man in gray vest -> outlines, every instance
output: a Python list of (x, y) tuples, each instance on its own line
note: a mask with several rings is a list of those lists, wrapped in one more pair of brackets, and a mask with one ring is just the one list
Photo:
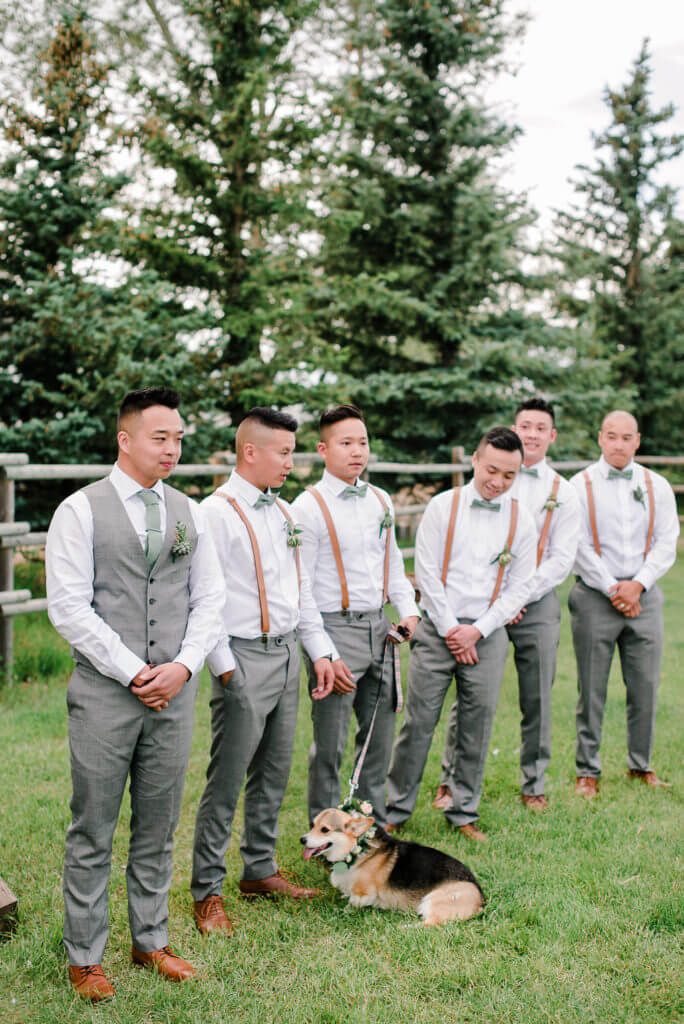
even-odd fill
[(150, 967), (169, 980), (182, 981), (194, 976), (194, 968), (168, 946), (168, 894), (172, 877), (172, 838), (177, 823), (191, 736), (198, 673), (207, 654), (220, 639), (224, 592), (213, 545), (200, 508), (183, 494), (163, 483), (179, 461), (183, 432), (178, 393), (168, 388), (149, 388), (129, 393), (122, 402), (118, 422), (118, 459), (109, 476), (73, 494), (59, 506), (50, 525), (46, 551), (48, 614), (55, 628), (72, 646), (76, 664), (67, 691), (73, 793), (64, 867), (64, 939), (72, 985), (80, 996), (95, 1002), (115, 995), (101, 965), (108, 933), (108, 886), (113, 836), (126, 783), (130, 775), (131, 823), (127, 881), (133, 964)]
[(577, 663), (579, 696), (576, 713), (576, 794), (589, 799), (598, 796), (601, 767), (599, 752), (609, 673), (615, 646), (619, 651), (627, 699), (628, 777), (655, 788), (664, 785), (650, 765), (663, 638), (663, 596), (656, 582), (674, 564), (679, 526), (673, 490), (665, 478), (633, 461), (641, 440), (636, 419), (629, 412), (613, 411), (604, 418), (598, 437), (602, 458), (571, 479), (579, 498), (582, 514), (575, 570), (578, 578), (569, 595), (573, 641)]
[(255, 407), (239, 425), (236, 436), (237, 465), (228, 482), (203, 502), (228, 595), (224, 610), (224, 639), (207, 659), (212, 673), (212, 746), (206, 786), (198, 810), (195, 833), (192, 884), (195, 923), (202, 934), (231, 931), (222, 898), (226, 854), (239, 795), (245, 778), (244, 831), (241, 847), (244, 870), (238, 889), (245, 898), (282, 896), (306, 900), (317, 894), (316, 890), (295, 885), (280, 873), (275, 858), (278, 816), (288, 780), (296, 726), (300, 677), (299, 636), (312, 661), (317, 683), (311, 696), (319, 701), (332, 691), (334, 676), (331, 660), (339, 657), (327, 635), (312, 596), (309, 580), (300, 558), (300, 530), (278, 492), (292, 469), (297, 423), (291, 415), (266, 407)]

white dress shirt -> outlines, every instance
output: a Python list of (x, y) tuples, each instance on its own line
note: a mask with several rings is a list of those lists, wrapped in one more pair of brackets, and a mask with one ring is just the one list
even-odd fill
[(421, 593), (421, 603), (441, 637), (459, 623), (460, 618), (469, 618), (485, 638), (517, 614), (527, 601), (535, 570), (536, 554), (536, 534), (533, 520), (525, 508), (519, 506), (519, 517), (512, 549), (513, 558), (506, 569), (500, 593), (493, 605), (489, 607), (498, 572), (497, 556), (504, 550), (510, 526), (511, 491), (494, 500), (501, 505), (498, 512), (472, 507), (473, 499), (481, 498), (472, 481), (461, 490), (447, 578), (446, 587), (442, 584), (441, 578), (448, 524), (452, 505), (453, 489), (439, 494), (430, 501), (417, 532), (415, 566), (416, 584)]
[[(254, 529), (262, 562), (272, 636), (286, 634), (298, 627), (303, 644), (312, 661), (329, 655), (336, 659), (339, 655), (327, 634), (312, 595), (310, 580), (302, 564), (301, 594), (297, 575), (295, 549), (287, 545), (287, 521), (276, 503), (258, 508), (254, 506), (262, 492), (234, 470), (227, 482), (217, 492), (236, 499)], [(235, 510), (225, 499), (215, 494), (202, 501), (208, 527), (213, 537), (227, 595), (223, 613), (223, 622), (227, 636), (253, 640), (261, 636), (261, 614), (253, 553), (247, 528)], [(208, 658), (209, 668), (216, 675), (232, 670), (235, 664), (229, 641), (224, 637)]]
[[(369, 486), (363, 497), (341, 497), (347, 484), (325, 470), (321, 481), (315, 485), (329, 509), (339, 542), (349, 595), (350, 608), (355, 611), (377, 610), (382, 607), (386, 537), (385, 529), (379, 532), (385, 509)], [(338, 572), (327, 527), (321, 509), (313, 496), (305, 491), (293, 502), (293, 511), (302, 530), (302, 556), (311, 580), (314, 598), (320, 611), (335, 612), (341, 610), (341, 590)], [(406, 576), (403, 559), (391, 526), (390, 531), (390, 559), (388, 589), (389, 596), (401, 619), (419, 614), (412, 585)], [(394, 509), (389, 495), (382, 491), (390, 513), (394, 519)]]
[[(535, 574), (527, 601), (529, 605), (539, 600), (564, 581), (572, 569), (575, 559), (579, 535), (580, 519), (580, 508), (576, 493), (570, 482), (561, 477), (557, 497), (558, 505), (552, 513), (549, 531), (541, 563)], [(555, 472), (543, 458), (531, 468), (537, 470), (537, 476), (520, 470), (511, 491), (511, 496), (517, 498), (534, 519), (538, 541), (546, 519), (547, 511), (543, 506), (551, 496)]]
[[(643, 467), (633, 461), (625, 468), (632, 471), (632, 479), (609, 478), (610, 466), (603, 456), (588, 468), (592, 485), (601, 555), (595, 553), (588, 509), (585, 479), (582, 472), (576, 474), (570, 481), (576, 490), (582, 511), (579, 542), (574, 570), (587, 585), (607, 595), (622, 579), (636, 579), (647, 591), (674, 564), (679, 526), (675, 496), (667, 480), (658, 473), (650, 471), (655, 501), (655, 516), (652, 546), (645, 560), (644, 555), (649, 519), (649, 503)], [(642, 502), (637, 499), (635, 492), (641, 492)]]
[[(56, 511), (49, 527), (46, 549), (46, 575), (49, 618), (57, 631), (74, 647), (83, 653), (99, 672), (126, 685), (147, 665), (125, 646), (120, 637), (92, 608), (94, 592), (93, 520), (91, 506), (83, 491), (77, 491), (62, 502)], [(224, 587), (211, 538), (205, 529), (203, 513), (194, 501), (188, 500), (198, 537), (190, 568), (190, 609), (186, 632), (180, 651), (174, 660), (183, 664), (194, 674), (201, 668), (208, 653), (217, 644), (222, 632), (221, 611), (224, 600)], [(145, 506), (140, 495), (141, 485), (125, 473), (115, 464), (109, 477), (138, 536), (143, 550), (146, 542)], [(165, 496), (162, 482), (158, 480), (152, 489), (159, 495), (162, 535), (166, 528)]]

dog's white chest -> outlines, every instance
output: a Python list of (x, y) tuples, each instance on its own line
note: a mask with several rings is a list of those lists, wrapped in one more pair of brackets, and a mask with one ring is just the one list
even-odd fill
[(354, 869), (346, 866), (335, 865), (331, 871), (330, 880), (332, 885), (336, 888), (344, 895), (348, 897), (351, 895), (351, 888), (353, 880)]

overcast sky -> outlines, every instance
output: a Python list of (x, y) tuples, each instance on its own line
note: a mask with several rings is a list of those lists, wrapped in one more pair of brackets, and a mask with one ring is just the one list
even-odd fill
[[(550, 223), (553, 208), (567, 206), (573, 194), (568, 181), (575, 164), (593, 162), (591, 132), (599, 132), (608, 124), (608, 112), (601, 95), (605, 86), (617, 87), (624, 84), (645, 36), (651, 38), (653, 102), (658, 108), (671, 101), (678, 109), (669, 129), (684, 132), (684, 4), (679, 0), (510, 0), (510, 11), (527, 11), (532, 15), (524, 40), (511, 49), (511, 55), (519, 69), (516, 77), (502, 76), (491, 93), (501, 103), (525, 132), (507, 159), (504, 182), (518, 191), (527, 191), (531, 202), (540, 211), (543, 227)], [(669, 183), (684, 185), (684, 158), (670, 164), (666, 176)]]

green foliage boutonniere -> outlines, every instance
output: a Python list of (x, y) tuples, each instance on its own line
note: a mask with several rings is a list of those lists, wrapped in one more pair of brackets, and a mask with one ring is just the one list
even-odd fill
[(646, 508), (645, 494), (641, 487), (637, 486), (632, 492), (634, 499), (638, 502), (645, 508)]
[(562, 503), (557, 500), (552, 494), (550, 494), (543, 506), (543, 510), (551, 511), (552, 512), (556, 510)]
[(187, 524), (181, 521), (177, 521), (175, 525), (175, 532), (174, 543), (171, 549), (171, 554), (174, 561), (191, 553), (192, 549), (192, 544), (188, 537), (188, 529)]
[(390, 530), (393, 526), (394, 520), (388, 508), (384, 513), (384, 514), (380, 521), (379, 528), (379, 537), (381, 538), (384, 529)]
[(285, 527), (287, 535), (287, 544), (289, 547), (296, 548), (301, 546), (301, 537), (302, 529), (295, 524), (285, 520)]
[(498, 563), (500, 566), (504, 567), (510, 564), (514, 557), (515, 557), (507, 545), (490, 561), (490, 564)]

